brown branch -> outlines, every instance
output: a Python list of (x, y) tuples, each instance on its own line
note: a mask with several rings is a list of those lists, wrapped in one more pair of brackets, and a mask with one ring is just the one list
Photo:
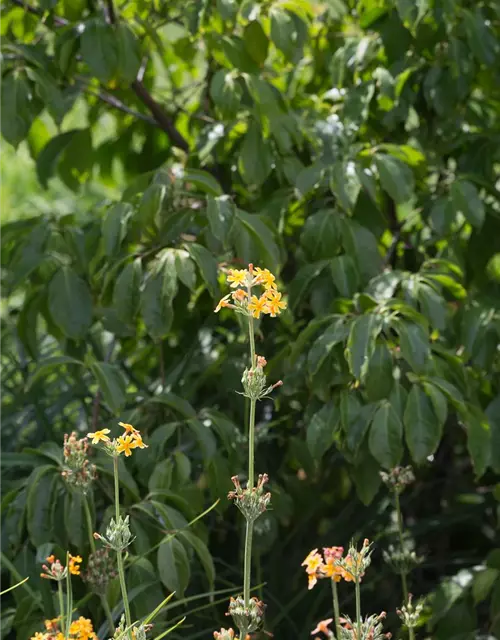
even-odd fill
[(189, 144), (187, 141), (177, 129), (167, 114), (159, 104), (154, 99), (146, 88), (143, 83), (138, 80), (134, 80), (131, 85), (132, 88), (138, 97), (149, 110), (157, 123), (168, 135), (173, 146), (179, 148), (187, 153), (189, 150)]

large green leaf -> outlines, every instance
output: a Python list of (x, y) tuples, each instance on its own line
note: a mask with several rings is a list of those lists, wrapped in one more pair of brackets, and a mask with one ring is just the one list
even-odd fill
[(240, 160), (240, 169), (245, 180), (248, 184), (260, 186), (266, 179), (272, 171), (273, 158), (269, 144), (270, 143), (263, 138), (261, 129), (256, 122), (252, 121), (245, 136), (241, 151)]
[(478, 194), (476, 187), (471, 183), (465, 180), (454, 181), (451, 187), (451, 197), (453, 206), (457, 212), (461, 212), (470, 223), (475, 227), (480, 228), (484, 222), (485, 214), (485, 210), (484, 205)]
[(170, 591), (175, 591), (177, 598), (183, 598), (184, 594), (189, 582), (190, 574), (189, 560), (186, 552), (182, 544), (172, 536), (168, 536), (158, 548), (157, 561), (160, 578), (162, 582)]
[(72, 268), (64, 266), (58, 270), (50, 282), (48, 289), (48, 305), (51, 316), (54, 322), (67, 337), (79, 340), (85, 336), (92, 322), (92, 298), (88, 287), (84, 280), (80, 278)]
[(351, 372), (358, 380), (362, 380), (366, 374), (370, 360), (375, 350), (376, 339), (381, 329), (380, 317), (371, 313), (367, 313), (357, 318), (352, 324), (346, 348), (346, 356)]
[(412, 323), (401, 322), (397, 323), (396, 329), (399, 333), (401, 353), (405, 359), (416, 373), (421, 372), (425, 369), (430, 352), (430, 348), (428, 336), (424, 328), (418, 324)]
[(339, 215), (334, 209), (322, 209), (307, 218), (305, 222), (301, 236), (301, 243), (311, 257), (317, 260), (320, 259), (330, 258), (338, 254), (340, 242), (340, 232)]
[(419, 464), (425, 461), (426, 458), (434, 454), (440, 442), (442, 430), (442, 425), (435, 412), (431, 401), (422, 388), (416, 384), (414, 384), (409, 394), (404, 414), (404, 421), (406, 441), (412, 457), (415, 462)]
[(376, 153), (375, 160), (381, 183), (383, 188), (396, 203), (403, 203), (409, 200), (413, 194), (414, 182), (412, 171), (407, 166), (407, 165), (391, 155)]
[(131, 323), (137, 315), (139, 310), (140, 296), (140, 287), (142, 276), (142, 264), (140, 258), (138, 258), (132, 262), (129, 262), (124, 268), (116, 280), (113, 292), (113, 307), (116, 312), (122, 321), (126, 323)]
[(126, 203), (118, 203), (110, 208), (107, 212), (102, 224), (102, 230), (104, 249), (107, 256), (111, 256), (119, 250), (120, 246), (124, 239), (127, 231), (127, 222), (133, 211), (131, 206)]
[(31, 103), (32, 99), (30, 87), (27, 79), (23, 73), (10, 73), (2, 80), (1, 103), (1, 132), (4, 139), (16, 148), (27, 136), (33, 120), (35, 116), (34, 109)]
[(209, 222), (210, 228), (214, 236), (225, 246), (233, 225), (236, 213), (233, 202), (229, 196), (224, 195), (217, 197), (207, 196), (207, 215)]
[(196, 243), (191, 243), (185, 246), (186, 248), (197, 265), (210, 293), (214, 298), (218, 296), (219, 291), (217, 271), (217, 264), (212, 254), (204, 247)]
[(398, 414), (393, 408), (389, 401), (383, 400), (376, 411), (370, 428), (369, 441), (370, 452), (379, 463), (384, 467), (388, 469), (392, 469), (398, 465), (401, 459), (403, 452), (403, 445), (402, 441), (403, 429), (403, 425)]
[(311, 377), (315, 375), (321, 367), (335, 345), (345, 340), (349, 334), (349, 326), (344, 317), (338, 317), (324, 332), (323, 334), (316, 339), (311, 348), (308, 355), (308, 370)]
[(125, 64), (125, 60), (128, 60), (132, 53), (123, 51), (122, 59), (119, 58), (119, 41), (121, 50), (127, 43), (121, 41), (130, 39), (125, 30), (121, 30), (121, 36), (119, 37), (116, 31), (101, 18), (87, 22), (81, 36), (81, 52), (83, 59), (90, 69), (93, 74), (103, 82), (108, 82), (114, 78), (120, 69), (124, 71), (130, 71), (129, 63)]
[(126, 384), (119, 368), (115, 365), (102, 362), (94, 362), (89, 366), (97, 382), (99, 389), (102, 393), (104, 401), (115, 414), (119, 414), (126, 402)]
[(172, 303), (177, 291), (177, 277), (174, 254), (167, 252), (158, 258), (147, 275), (145, 285), (141, 295), (141, 310), (147, 330), (153, 339), (160, 340), (167, 336), (173, 321), (173, 310)]
[(338, 411), (333, 405), (326, 405), (312, 416), (307, 426), (306, 437), (307, 444), (312, 457), (318, 463), (332, 444), (339, 418)]

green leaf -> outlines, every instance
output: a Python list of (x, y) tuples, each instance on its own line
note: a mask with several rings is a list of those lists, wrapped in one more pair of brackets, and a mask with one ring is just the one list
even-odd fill
[(380, 470), (379, 464), (370, 454), (367, 448), (362, 450), (356, 461), (356, 467), (351, 471), (358, 496), (366, 507), (372, 502), (378, 491), (381, 483)]
[(39, 154), (36, 160), (36, 167), (38, 179), (44, 188), (48, 188), (48, 181), (55, 173), (59, 161), (75, 134), (79, 131), (75, 129), (53, 137), (47, 143)]
[(87, 526), (84, 519), (82, 494), (78, 492), (66, 493), (64, 504), (64, 524), (69, 541), (71, 545), (78, 549), (82, 548), (88, 535), (86, 530)]
[(210, 95), (215, 104), (220, 111), (223, 117), (227, 118), (231, 118), (235, 116), (241, 106), (241, 101), (243, 92), (241, 86), (236, 80), (234, 72), (224, 69), (220, 69), (214, 75), (210, 84)]
[(378, 246), (377, 240), (373, 233), (363, 226), (349, 218), (342, 219), (342, 241), (347, 255), (355, 260), (358, 272), (366, 281), (376, 275), (380, 270), (382, 265), (382, 261)]
[(258, 255), (254, 251), (253, 255), (241, 255), (246, 262), (252, 262), (252, 257), (258, 257), (262, 263), (274, 273), (278, 272), (280, 261), (280, 253), (279, 248), (275, 241), (274, 235), (270, 228), (264, 223), (265, 218), (255, 214), (250, 214), (238, 209), (236, 215), (236, 224), (234, 228), (233, 239), (235, 235), (243, 233), (248, 235), (258, 252)]
[(113, 307), (117, 314), (123, 322), (130, 324), (137, 315), (139, 309), (140, 299), (140, 286), (142, 278), (142, 267), (141, 258), (137, 259), (127, 264), (121, 272), (116, 281), (113, 292)]
[(53, 321), (67, 337), (78, 340), (85, 336), (92, 323), (92, 299), (87, 284), (75, 272), (72, 268), (66, 266), (59, 269), (50, 282), (48, 289), (48, 307)]
[(286, 58), (290, 60), (294, 58), (296, 54), (297, 33), (295, 24), (291, 15), (287, 12), (282, 10), (277, 7), (273, 7), (270, 12), (271, 24), (271, 39), (275, 46), (284, 54)]
[(166, 193), (166, 188), (164, 184), (152, 183), (146, 190), (144, 193), (140, 203), (137, 217), (143, 225), (148, 226), (154, 223), (160, 224), (161, 220), (161, 216)]
[(371, 313), (367, 313), (357, 318), (352, 324), (346, 348), (346, 357), (351, 372), (358, 380), (362, 380), (366, 374), (369, 362), (375, 350), (376, 339), (381, 329), (380, 318)]
[(402, 162), (397, 158), (390, 155), (377, 153), (375, 156), (375, 161), (378, 171), (382, 187), (397, 204), (406, 202), (412, 197), (414, 186), (414, 181), (412, 171)]
[(121, 244), (125, 238), (127, 231), (127, 222), (133, 212), (132, 205), (125, 203), (117, 203), (107, 211), (102, 223), (102, 231), (105, 253), (108, 257), (114, 255), (119, 249)]
[(418, 324), (408, 323), (401, 321), (394, 325), (399, 335), (401, 352), (402, 355), (416, 373), (424, 371), (430, 354), (430, 348), (428, 335), (424, 328)]
[(175, 591), (178, 598), (183, 598), (184, 594), (189, 582), (190, 575), (189, 560), (186, 552), (183, 546), (179, 541), (172, 537), (167, 537), (158, 548), (157, 562), (160, 578), (165, 587), (171, 591)]
[(307, 445), (313, 459), (318, 463), (332, 444), (339, 419), (338, 411), (333, 404), (323, 406), (317, 413), (312, 416), (307, 427), (306, 437)]
[(392, 469), (400, 463), (403, 453), (403, 445), (402, 440), (403, 430), (403, 426), (398, 414), (393, 408), (389, 401), (383, 400), (376, 411), (370, 428), (369, 439), (369, 447), (371, 453), (381, 466), (387, 469)]
[(500, 473), (500, 395), (491, 401), (485, 411), (486, 416), (488, 421), (491, 435), (491, 466), (495, 473)]
[(94, 362), (89, 366), (95, 378), (99, 388), (103, 395), (104, 401), (115, 415), (120, 413), (125, 406), (126, 398), (126, 384), (120, 370), (117, 366), (108, 363), (100, 362)]
[(420, 305), (422, 313), (426, 316), (432, 326), (439, 330), (445, 329), (447, 312), (446, 303), (443, 297), (439, 294), (431, 287), (420, 281), (418, 288), (417, 295)]
[(224, 195), (219, 197), (207, 196), (207, 215), (211, 231), (216, 238), (225, 246), (232, 228), (236, 214), (236, 210), (234, 205), (230, 196)]
[(326, 330), (320, 337), (316, 339), (311, 348), (308, 355), (308, 369), (310, 377), (314, 377), (321, 367), (335, 345), (345, 340), (349, 333), (349, 326), (346, 322), (346, 318), (342, 316), (336, 319)]
[(209, 291), (213, 298), (217, 297), (219, 293), (218, 277), (217, 273), (217, 262), (209, 251), (204, 247), (195, 243), (184, 245), (199, 268), (202, 277), (206, 284)]
[(52, 540), (53, 535), (51, 517), (50, 517), (52, 506), (52, 497), (59, 479), (59, 475), (55, 467), (46, 465), (36, 468), (32, 473), (28, 481), (27, 496), (27, 517), (26, 521), (29, 537), (33, 545), (36, 547)]
[(340, 242), (340, 234), (339, 215), (334, 209), (323, 209), (311, 216), (308, 216), (305, 222), (301, 236), (301, 244), (312, 258), (318, 260), (334, 257), (338, 253)]
[(136, 79), (141, 63), (141, 56), (139, 43), (133, 32), (128, 25), (123, 22), (119, 22), (116, 28), (117, 67), (117, 71), (120, 77), (127, 82), (131, 83)]
[(480, 408), (473, 405), (467, 405), (466, 410), (460, 413), (462, 419), (465, 425), (467, 433), (467, 442), (468, 448), (477, 478), (481, 478), (484, 474), (491, 461), (492, 453), (492, 432), (487, 418)]
[(184, 180), (188, 183), (192, 184), (197, 187), (198, 190), (215, 197), (222, 195), (222, 190), (219, 183), (211, 174), (206, 171), (191, 169), (187, 169), (184, 174)]
[(14, 289), (18, 287), (21, 283), (25, 283), (26, 279), (43, 263), (46, 255), (46, 246), (51, 236), (51, 231), (47, 226), (45, 221), (40, 224), (35, 225), (24, 241), (14, 254), (10, 268), (11, 272), (10, 277), (10, 286)]
[(450, 190), (452, 204), (456, 211), (461, 212), (468, 221), (476, 228), (481, 228), (485, 218), (485, 210), (484, 205), (478, 194), (476, 187), (471, 183), (465, 180), (454, 181)]
[(196, 284), (196, 277), (195, 264), (191, 258), (189, 252), (183, 249), (175, 250), (175, 266), (178, 279), (187, 287), (192, 291), (194, 291)]
[(245, 28), (243, 37), (246, 49), (254, 61), (260, 66), (262, 66), (267, 58), (269, 46), (269, 41), (260, 23), (256, 20), (252, 20)]
[(4, 139), (16, 148), (27, 136), (36, 113), (32, 104), (31, 90), (28, 82), (24, 74), (18, 73), (10, 73), (2, 78), (0, 111), (1, 123), (1, 132)]
[(478, 572), (474, 577), (472, 589), (475, 606), (486, 599), (491, 591), (500, 574), (499, 570), (497, 569), (487, 567)]
[(168, 250), (157, 259), (148, 273), (145, 286), (141, 294), (141, 310), (148, 333), (155, 340), (161, 340), (165, 338), (170, 330), (173, 319), (173, 312), (172, 303), (177, 291), (177, 276), (174, 257)]
[[(362, 185), (353, 165), (353, 163), (340, 162), (336, 162), (331, 169), (330, 178), (330, 187), (337, 200), (342, 209), (347, 212), (352, 212), (355, 205)], [(351, 170), (351, 164), (354, 168)]]
[(56, 82), (49, 74), (39, 69), (31, 69), (29, 71), (30, 77), (36, 82), (39, 95), (57, 125), (59, 126), (68, 110), (71, 105), (68, 101), (64, 99), (63, 94)]
[(33, 386), (36, 381), (51, 371), (55, 368), (59, 369), (66, 365), (73, 364), (83, 366), (83, 362), (68, 356), (54, 356), (40, 361), (30, 377), (27, 384), (27, 390)]
[(329, 264), (327, 259), (311, 264), (307, 264), (300, 268), (297, 274), (288, 286), (288, 290), (290, 301), (290, 306), (293, 310), (302, 299), (306, 292), (309, 288), (314, 279), (318, 277), (325, 267)]
[(355, 262), (349, 255), (342, 255), (336, 257), (331, 260), (331, 271), (334, 284), (340, 294), (345, 297), (351, 298), (359, 287), (359, 276)]
[(365, 378), (365, 387), (366, 393), (370, 401), (377, 401), (389, 396), (393, 387), (394, 380), (393, 377), (393, 362), (391, 354), (389, 350), (384, 342), (379, 342), (376, 345), (369, 362)]
[(105, 23), (103, 18), (88, 21), (81, 36), (81, 43), (80, 48), (82, 57), (84, 61), (89, 67), (92, 73), (102, 82), (107, 83), (116, 77), (120, 65), (119, 58), (119, 40), (113, 27)]
[(189, 531), (180, 531), (179, 534), (180, 539), (184, 540), (193, 548), (201, 563), (205, 572), (208, 582), (209, 589), (211, 592), (214, 588), (215, 578), (215, 566), (209, 550), (206, 544), (196, 535)]
[(91, 176), (91, 170), (93, 165), (94, 157), (92, 143), (92, 137), (90, 128), (76, 130), (63, 151), (58, 166), (58, 172), (60, 177), (67, 186), (74, 191), (78, 191), (82, 184), (86, 182)]
[(496, 50), (498, 46), (494, 36), (480, 8), (478, 7), (474, 12), (464, 9), (463, 14), (465, 30), (470, 49), (479, 62), (488, 66), (495, 64)]
[(426, 458), (434, 454), (440, 442), (442, 430), (442, 424), (436, 415), (430, 399), (418, 385), (414, 384), (409, 394), (404, 414), (404, 421), (406, 441), (412, 457), (415, 462), (419, 464), (425, 461)]
[(239, 160), (240, 170), (244, 179), (247, 184), (260, 186), (269, 176), (273, 168), (273, 158), (269, 144), (263, 137), (261, 127), (253, 120), (248, 129), (244, 139)]

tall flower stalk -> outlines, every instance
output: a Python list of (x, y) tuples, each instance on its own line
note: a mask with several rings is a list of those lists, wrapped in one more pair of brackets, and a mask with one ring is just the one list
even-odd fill
[[(267, 474), (260, 474), (255, 483), (255, 437), (256, 403), (282, 383), (280, 381), (268, 387), (264, 368), (267, 363), (265, 358), (256, 354), (254, 320), (265, 314), (275, 317), (286, 307), (275, 281), (275, 276), (266, 269), (254, 268), (251, 263), (247, 269), (228, 271), (227, 280), (234, 291), (223, 297), (218, 304), (215, 311), (228, 308), (245, 316), (248, 322), (249, 366), (244, 370), (242, 380), (243, 394), (249, 401), (248, 436), (248, 468), (246, 488), (242, 488), (238, 477), (234, 476), (232, 480), (236, 489), (228, 494), (246, 518), (243, 577), (243, 596), (231, 598), (228, 615), (231, 615), (238, 630), (240, 640), (245, 640), (247, 635), (262, 627), (265, 605), (256, 598), (250, 596), (251, 590), (253, 535), (255, 521), (266, 509), (271, 497), (270, 493), (264, 491), (264, 486), (268, 480)], [(234, 631), (224, 629), (214, 634), (216, 638), (234, 637)], [(260, 296), (254, 295), (260, 289)]]

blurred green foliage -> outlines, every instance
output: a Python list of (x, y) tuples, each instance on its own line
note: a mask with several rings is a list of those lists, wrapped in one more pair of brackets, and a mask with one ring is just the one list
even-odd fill
[[(394, 513), (378, 472), (402, 462), (415, 464), (417, 483), (404, 495), (403, 508), (414, 547), (425, 559), (413, 576), (412, 592), (429, 596), (422, 636), (443, 639), (500, 636), (500, 565), (497, 538), (500, 459), (499, 310), (500, 252), (500, 11), (497, 1), (403, 0), (278, 0), (274, 2), (190, 1), (80, 2), (65, 0), (22, 1), (3, 3), (2, 131), (5, 221), (2, 230), (3, 351), (2, 572), (32, 576), (30, 582), (6, 596), (1, 637), (27, 638), (53, 604), (49, 586), (38, 579), (37, 564), (52, 544), (87, 554), (79, 506), (60, 478), (62, 435), (124, 420), (140, 428), (151, 447), (129, 462), (122, 476), (124, 501), (136, 534), (128, 576), (135, 616), (150, 611), (170, 588), (178, 589), (176, 609), (165, 612), (169, 623), (190, 612), (177, 637), (202, 638), (224, 624), (226, 593), (241, 587), (239, 521), (225, 498), (231, 475), (245, 473), (245, 405), (236, 393), (247, 350), (233, 315), (213, 315), (222, 280), (220, 268), (253, 262), (281, 274), (290, 309), (277, 320), (265, 319), (258, 333), (258, 351), (267, 357), (269, 378), (285, 380), (275, 400), (259, 404), (257, 470), (270, 473), (274, 509), (256, 524), (257, 580), (268, 605), (266, 628), (277, 637), (304, 637), (331, 608), (327, 589), (307, 593), (300, 563), (313, 546), (346, 544), (351, 536), (374, 538), (378, 551), (362, 589), (372, 612), (389, 610), (388, 629), (398, 629), (399, 583), (383, 562), (381, 550), (395, 540)], [(106, 461), (96, 456), (100, 476), (92, 505), (98, 528), (109, 518), (110, 479)], [(186, 531), (187, 522), (218, 498), (218, 507)], [(84, 601), (97, 626), (103, 619), (98, 599)], [(180, 530), (171, 549), (161, 543), (170, 530)], [(107, 593), (111, 607), (119, 603), (116, 583)], [(19, 150), (15, 163), (9, 161), (8, 143)], [(343, 610), (353, 603), (341, 592)], [(36, 186), (28, 149), (41, 186)]]

